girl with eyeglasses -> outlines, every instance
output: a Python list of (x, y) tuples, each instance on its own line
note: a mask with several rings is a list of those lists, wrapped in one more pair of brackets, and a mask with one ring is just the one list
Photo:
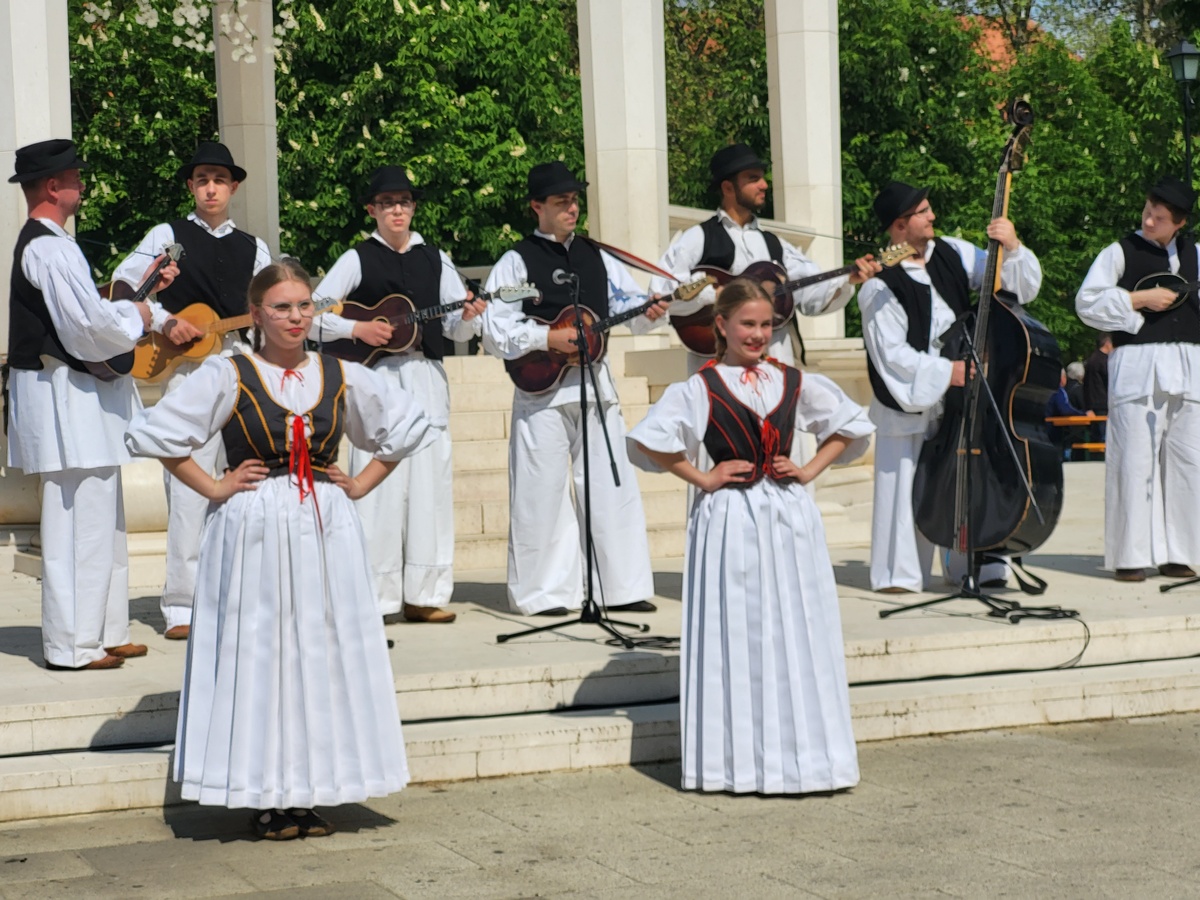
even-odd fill
[[(159, 458), (168, 471), (211, 502), (202, 537), (188, 660), (180, 703), (174, 770), (183, 797), (205, 804), (256, 810), (250, 824), (259, 837), (276, 840), (329, 834), (333, 827), (312, 808), (357, 802), (401, 790), (409, 780), (392, 675), (365, 554), (363, 529), (352, 501), (373, 490), (403, 458), (428, 445), (434, 433), (412, 398), (368, 369), (304, 350), (314, 311), (307, 272), (294, 260), (285, 260), (269, 266), (252, 279), (248, 294), (256, 334), (253, 354), (210, 358), (178, 388), (136, 418), (125, 439), (132, 454)], [(222, 435), (230, 468), (213, 479), (190, 456), (216, 433)], [(374, 457), (355, 477), (346, 476), (334, 463), (342, 435)]]

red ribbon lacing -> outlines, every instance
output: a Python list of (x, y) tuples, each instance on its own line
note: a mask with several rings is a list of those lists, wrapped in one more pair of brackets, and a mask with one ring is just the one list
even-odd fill
[(777, 480), (781, 478), (774, 469), (774, 459), (780, 452), (781, 438), (778, 430), (769, 420), (763, 419), (761, 433), (761, 441), (763, 456), (763, 474)]
[[(289, 450), (289, 474), (295, 481), (298, 486), (301, 504), (309, 495), (313, 497), (319, 525), (323, 529), (319, 507), (315, 494), (315, 483), (306, 429), (305, 416), (294, 415), (291, 424), (291, 438)], [(288, 377), (295, 377), (303, 383), (303, 376), (300, 372), (290, 369), (285, 369), (281, 381), (281, 387), (285, 384)]]

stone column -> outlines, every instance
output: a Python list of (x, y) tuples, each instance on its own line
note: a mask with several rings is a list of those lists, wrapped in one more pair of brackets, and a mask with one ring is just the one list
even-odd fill
[(254, 62), (233, 59), (234, 43), (221, 35), (222, 16), (237, 17), (233, 0), (214, 0), (213, 11), (219, 129), (222, 142), (230, 148), (236, 162), (247, 171), (247, 178), (231, 202), (231, 216), (240, 227), (265, 240), (274, 256), (279, 254), (279, 208), (274, 55), (272, 49), (274, 19), (272, 0), (248, 0), (241, 5), (240, 14), (247, 29), (257, 36), (252, 52)]
[[(63, 0), (0, 0), (0, 177), (0, 248), (6, 260), (11, 260), (11, 252), (28, 212), (20, 188), (6, 182), (14, 170), (15, 149), (45, 139), (71, 137), (67, 1)], [(6, 440), (0, 429), (0, 527), (0, 544), (7, 543), (13, 537), (12, 524), (35, 523), (39, 519), (38, 479), (4, 467), (7, 456)], [(0, 267), (0, 346), (0, 355), (7, 352), (9, 308), (8, 262)]]
[(662, 4), (649, 0), (577, 0), (586, 162), (588, 228), (591, 235), (653, 261), (665, 250), (669, 237), (667, 219), (668, 190), (664, 28)]
[[(838, 59), (838, 0), (765, 0), (765, 12), (768, 58), (768, 81), (774, 209), (776, 219), (813, 228), (817, 236), (806, 253), (826, 270), (842, 266), (842, 239), (826, 236), (842, 234), (840, 139), (840, 89)], [(816, 318), (800, 317), (801, 329), (806, 338), (841, 338), (844, 334), (844, 318), (838, 313)]]

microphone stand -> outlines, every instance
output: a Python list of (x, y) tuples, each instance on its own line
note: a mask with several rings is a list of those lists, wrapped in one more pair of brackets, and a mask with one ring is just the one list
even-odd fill
[(512, 639), (554, 630), (577, 624), (595, 624), (628, 649), (632, 649), (636, 646), (629, 637), (616, 630), (615, 625), (643, 632), (649, 632), (649, 625), (613, 620), (608, 617), (607, 609), (596, 603), (593, 594), (593, 574), (594, 552), (590, 492), (590, 457), (587, 384), (591, 384), (595, 394), (601, 428), (603, 434), (615, 485), (620, 486), (618, 470), (606, 424), (593, 362), (589, 353), (582, 306), (579, 301), (580, 286), (578, 276), (558, 269), (554, 274), (555, 283), (571, 284), (576, 337), (574, 342), (579, 350), (580, 365), (584, 372), (580, 379), (580, 403), (583, 462), (584, 546), (586, 550), (586, 576), (584, 601), (578, 617), (548, 625), (496, 636), (499, 644)]

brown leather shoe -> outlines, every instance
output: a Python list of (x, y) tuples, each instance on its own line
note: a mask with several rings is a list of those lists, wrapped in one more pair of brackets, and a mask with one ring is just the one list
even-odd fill
[(405, 603), (403, 607), (403, 616), (407, 622), (453, 623), (456, 619), (456, 613), (442, 608), (417, 606)]
[(1158, 570), (1160, 575), (1170, 578), (1191, 578), (1196, 576), (1196, 572), (1190, 567), (1184, 564), (1170, 563), (1159, 565)]
[(48, 670), (59, 671), (77, 671), (90, 670), (113, 669), (121, 667), (124, 663), (124, 659), (120, 657), (109, 654), (102, 658), (91, 662), (83, 666), (77, 667), (59, 665), (46, 661), (45, 665)]
[(1117, 581), (1124, 582), (1142, 582), (1146, 580), (1145, 572), (1143, 568), (1117, 568), (1114, 577)]
[(166, 630), (164, 637), (169, 640), (187, 640), (190, 634), (190, 625), (177, 625)]
[(877, 590), (876, 593), (893, 595), (904, 594), (910, 594), (915, 592), (906, 588), (898, 586), (887, 586)]
[(125, 659), (146, 656), (149, 648), (145, 645), (129, 643), (119, 646), (105, 648), (107, 653), (113, 656)]

